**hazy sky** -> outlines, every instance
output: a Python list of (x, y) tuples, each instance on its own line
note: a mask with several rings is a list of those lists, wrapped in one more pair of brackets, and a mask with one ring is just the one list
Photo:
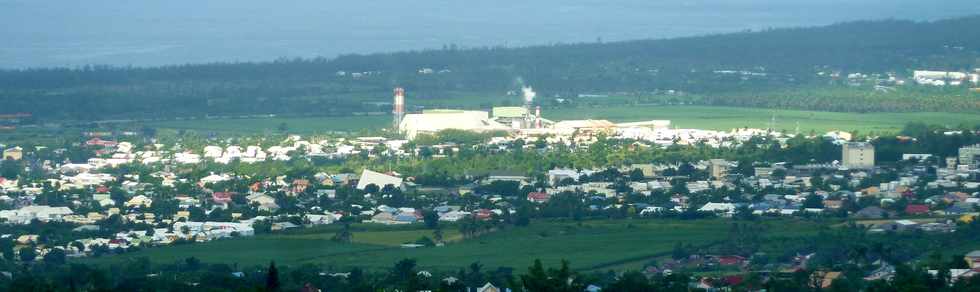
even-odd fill
[(346, 53), (365, 53), (441, 47), (446, 44), (465, 46), (506, 45), (510, 46), (603, 40), (607, 41), (671, 37), (774, 27), (821, 25), (850, 20), (895, 18), (919, 20), (932, 20), (980, 13), (977, 0), (701, 0), (679, 1), (642, 0), (493, 0), (375, 0), (353, 1), (303, 0), (271, 1), (243, 0), (84, 0), (0, 0), (0, 68), (75, 66), (87, 64), (135, 65), (139, 66), (227, 61), (259, 61), (285, 57), (330, 57)]

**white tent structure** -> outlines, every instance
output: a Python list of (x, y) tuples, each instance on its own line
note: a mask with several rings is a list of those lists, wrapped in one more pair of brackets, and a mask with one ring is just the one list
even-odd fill
[(392, 185), (397, 188), (401, 188), (402, 186), (403, 179), (401, 178), (365, 169), (362, 173), (358, 182), (357, 189), (364, 190), (368, 185), (372, 184), (376, 185), (379, 189), (383, 188), (387, 185)]

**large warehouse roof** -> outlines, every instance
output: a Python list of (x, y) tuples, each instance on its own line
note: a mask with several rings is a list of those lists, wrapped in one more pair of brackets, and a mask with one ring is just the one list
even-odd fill
[(414, 139), (418, 134), (425, 133), (436, 133), (443, 130), (452, 129), (481, 132), (485, 131), (506, 130), (509, 128), (488, 118), (489, 114), (484, 111), (439, 110), (436, 111), (429, 111), (419, 114), (407, 114), (402, 121), (399, 128), (405, 134), (408, 139)]
[(528, 112), (527, 108), (521, 107), (494, 107), (492, 110), (492, 114), (494, 118), (519, 118), (527, 116)]

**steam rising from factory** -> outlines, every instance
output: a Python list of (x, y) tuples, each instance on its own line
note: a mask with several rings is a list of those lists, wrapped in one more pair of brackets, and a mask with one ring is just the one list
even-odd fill
[[(526, 86), (521, 82), (521, 95), (524, 102), (523, 106), (511, 106), (493, 107), (492, 112), (473, 110), (433, 109), (417, 113), (405, 114), (405, 90), (399, 87), (394, 89), (393, 116), (393, 129), (402, 134), (409, 139), (413, 139), (421, 134), (435, 134), (443, 130), (452, 129), (479, 132), (500, 131), (506, 131), (512, 134), (527, 135), (570, 135), (574, 133), (610, 132), (617, 128), (617, 124), (602, 120), (589, 120), (556, 122), (542, 118), (541, 107), (533, 105), (537, 94), (531, 86)], [(634, 123), (623, 123), (623, 127), (645, 127), (664, 128), (669, 126), (669, 121), (649, 121)]]
[(530, 105), (533, 101), (536, 96), (536, 93), (531, 86), (525, 86), (523, 87), (522, 88), (522, 93), (524, 98), (525, 104), (526, 107)]

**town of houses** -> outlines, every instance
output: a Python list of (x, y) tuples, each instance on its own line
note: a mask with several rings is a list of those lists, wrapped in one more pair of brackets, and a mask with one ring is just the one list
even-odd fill
[[(538, 178), (525, 173), (491, 172), (453, 187), (417, 185), (411, 175), (401, 175), (380, 166), (332, 173), (322, 172), (291, 176), (283, 173), (259, 180), (229, 171), (223, 166), (358, 157), (421, 157), (424, 151), (405, 140), (379, 137), (321, 138), (290, 136), (269, 146), (236, 143), (234, 139), (209, 139), (207, 145), (189, 147), (176, 143), (121, 141), (97, 137), (76, 143), (79, 149), (95, 153), (88, 161), (68, 161), (63, 155), (68, 149), (4, 147), (4, 160), (24, 161), (33, 175), (0, 179), (0, 222), (9, 226), (55, 224), (72, 228), (68, 241), (42, 244), (41, 236), (28, 228), (11, 228), (18, 232), (0, 235), (14, 240), (20, 249), (35, 248), (39, 258), (53, 249), (63, 249), (68, 256), (80, 257), (183, 242), (200, 242), (329, 224), (340, 221), (385, 224), (419, 224), (429, 211), (436, 214), (439, 221), (454, 222), (470, 218), (495, 221), (519, 201), (541, 206), (564, 194), (583, 194), (587, 212), (597, 213), (625, 209), (641, 217), (692, 212), (728, 217), (750, 214), (758, 216), (834, 216), (861, 219), (890, 219), (873, 226), (869, 232), (903, 232), (915, 230), (940, 233), (955, 231), (957, 221), (974, 220), (980, 203), (977, 160), (980, 156), (980, 145), (961, 148), (957, 157), (933, 157), (927, 154), (906, 153), (901, 166), (877, 167), (873, 144), (853, 141), (849, 132), (830, 132), (821, 137), (843, 146), (839, 161), (820, 164), (789, 165), (784, 163), (752, 164), (748, 174), (734, 161), (711, 159), (688, 163), (644, 163), (592, 169), (554, 168)], [(536, 135), (532, 132), (492, 138), (484, 147), (489, 151), (511, 152), (518, 148), (545, 152), (557, 146), (586, 147), (603, 135), (650, 147), (699, 144), (711, 147), (734, 147), (754, 137), (764, 136), (783, 142), (792, 135), (757, 129), (718, 131), (625, 126), (599, 121), (585, 121), (563, 135)], [(412, 194), (421, 199), (432, 193), (447, 194), (438, 201), (420, 200), (418, 204), (387, 205), (382, 202), (393, 192)], [(429, 146), (432, 153), (426, 159), (441, 159), (472, 145), (446, 143)], [(488, 186), (505, 182), (527, 191), (517, 195), (494, 193)], [(343, 206), (333, 204), (352, 193), (363, 195), (362, 203)], [(52, 152), (54, 159), (39, 160), (39, 152)], [(548, 147), (535, 149), (538, 139)], [(633, 197), (664, 199), (635, 201)]]

